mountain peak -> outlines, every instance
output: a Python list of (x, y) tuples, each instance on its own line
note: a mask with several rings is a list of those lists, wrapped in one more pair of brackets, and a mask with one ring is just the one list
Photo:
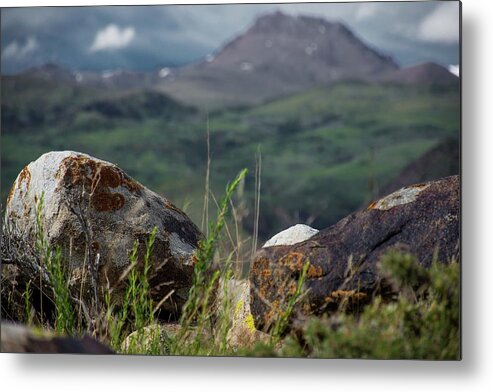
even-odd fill
[(299, 15), (297, 16), (284, 13), (278, 10), (274, 12), (268, 13), (261, 16), (257, 19), (249, 30), (250, 33), (276, 33), (283, 32), (287, 34), (305, 34), (310, 30), (316, 31), (321, 30), (322, 31), (328, 27), (345, 29), (341, 22), (332, 22), (319, 17)]
[[(308, 88), (344, 80), (374, 80), (385, 74), (395, 71), (398, 67), (390, 57), (384, 56), (364, 43), (352, 33), (350, 29), (342, 23), (329, 21), (318, 17), (289, 15), (279, 11), (260, 16), (247, 31), (232, 40), (203, 62), (186, 68), (177, 73), (176, 80), (163, 87), (167, 91), (186, 101), (194, 100), (200, 95), (197, 90), (192, 98), (189, 87), (192, 82), (196, 88), (209, 89), (213, 91), (221, 91), (221, 100), (241, 104), (248, 104), (292, 93)], [(197, 103), (204, 98), (210, 103), (212, 99), (210, 94), (201, 93)]]
[[(289, 68), (290, 77), (295, 72), (323, 83), (340, 80), (345, 78), (360, 79), (369, 79), (378, 74), (394, 70), (398, 68), (391, 58), (382, 55), (365, 44), (353, 34), (349, 28), (340, 22), (332, 22), (318, 17), (306, 16), (293, 16), (277, 11), (259, 17), (251, 27), (243, 34), (232, 40), (219, 51), (213, 61), (207, 61), (206, 68), (214, 68), (235, 67), (244, 71), (254, 71), (259, 69), (285, 72)], [(252, 65), (247, 67), (240, 65), (246, 63)], [(306, 75), (311, 72), (311, 76)]]
[(265, 13), (260, 16), (255, 20), (254, 24), (260, 24), (265, 22), (266, 21), (277, 21), (294, 19), (294, 17), (286, 13), (285, 13), (278, 9), (278, 10), (271, 12)]

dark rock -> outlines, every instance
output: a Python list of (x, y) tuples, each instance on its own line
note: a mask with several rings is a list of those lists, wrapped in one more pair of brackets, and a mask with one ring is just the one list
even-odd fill
[(410, 253), (416, 256), (420, 265), (429, 268), (435, 256), (441, 262), (448, 262), (459, 257), (460, 211), (460, 182), (458, 176), (451, 176), (440, 180), (406, 187), (369, 205), (366, 209), (351, 215), (303, 242), (288, 246), (274, 246), (261, 249), (256, 255), (250, 272), (251, 292), (251, 309), (257, 329), (267, 330), (290, 294), (294, 293), (297, 281), (306, 262), (310, 263), (304, 288), (308, 290), (305, 300), (296, 308), (301, 315), (320, 314), (336, 309), (342, 300), (363, 303), (369, 300), (381, 283), (376, 265), (383, 254), (393, 249)]
[(86, 335), (81, 339), (76, 339), (71, 337), (57, 336), (48, 331), (40, 330), (35, 331), (25, 326), (19, 324), (5, 323), (1, 323), (1, 353), (62, 353), (85, 354), (114, 354), (114, 352), (106, 346), (92, 338)]

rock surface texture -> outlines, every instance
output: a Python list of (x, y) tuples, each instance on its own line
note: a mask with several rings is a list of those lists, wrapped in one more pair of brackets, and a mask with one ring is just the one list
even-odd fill
[(113, 298), (118, 301), (124, 290), (122, 275), (129, 267), (130, 255), (134, 242), (138, 242), (138, 266), (142, 263), (146, 240), (155, 226), (158, 230), (151, 256), (151, 294), (157, 304), (170, 293), (169, 299), (161, 306), (164, 313), (178, 313), (186, 298), (192, 279), (194, 252), (202, 234), (187, 216), (167, 200), (146, 188), (113, 164), (76, 152), (64, 151), (47, 153), (24, 168), (15, 181), (7, 201), (6, 210), (6, 223), (30, 242), (34, 244), (37, 230), (36, 209), (43, 194), (44, 200), (41, 221), (50, 247), (61, 247), (64, 262), (69, 268), (72, 288), (81, 288), (82, 297), (88, 301), (97, 297), (101, 300), (105, 288), (112, 288)]
[(460, 231), (460, 181), (457, 175), (434, 181), (405, 187), (371, 204), (364, 210), (354, 213), (305, 241), (298, 244), (266, 247), (260, 250), (255, 256), (250, 274), (251, 290), (251, 309), (257, 329), (267, 330), (286, 300), (296, 289), (296, 284), (305, 263), (309, 263), (304, 289), (308, 289), (306, 297), (297, 310), (301, 315), (320, 314), (336, 309), (341, 300), (346, 299), (366, 301), (383, 284), (378, 274), (377, 264), (383, 254), (393, 249), (410, 253), (416, 256), (422, 266), (429, 267), (435, 256), (441, 263), (459, 259)]

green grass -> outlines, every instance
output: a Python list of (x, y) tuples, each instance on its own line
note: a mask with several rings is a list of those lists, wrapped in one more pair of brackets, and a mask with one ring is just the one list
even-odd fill
[[(460, 96), (457, 90), (356, 83), (347, 82), (311, 90), (249, 108), (218, 111), (209, 115), (212, 162), (210, 183), (211, 191), (218, 194), (225, 183), (244, 167), (254, 169), (256, 152), (260, 146), (264, 163), (263, 178), (265, 186), (261, 206), (260, 238), (265, 239), (288, 226), (315, 217), (311, 223), (318, 228), (326, 227), (362, 206), (380, 188), (391, 182), (401, 169), (445, 138), (459, 139)], [(144, 185), (167, 197), (180, 207), (187, 206), (187, 213), (198, 224), (202, 216), (202, 186), (207, 159), (205, 127), (208, 116), (165, 102), (142, 91), (127, 98), (120, 93), (95, 89), (83, 89), (26, 80), (16, 83), (9, 78), (2, 91), (4, 105), (28, 120), (23, 126), (16, 125), (16, 118), (2, 113), (2, 200), (6, 199), (10, 186), (23, 166), (46, 151), (68, 149), (84, 152), (117, 164)], [(99, 102), (104, 102), (140, 116), (105, 116), (103, 112), (86, 109)], [(248, 203), (254, 199), (254, 179), (251, 173), (246, 179), (245, 196)], [(39, 109), (47, 116), (42, 122), (24, 115), (30, 111)], [(254, 216), (248, 215), (243, 223), (245, 230), (251, 231)], [(367, 163), (372, 155), (371, 172)], [(369, 181), (376, 184), (372, 187), (368, 186)], [(346, 186), (343, 192), (338, 186)]]
[[(37, 231), (36, 244), (36, 248), (40, 256), (40, 264), (46, 268), (50, 280), (50, 284), (53, 290), (52, 296), (55, 307), (54, 327), (56, 331), (71, 335), (76, 334), (77, 330), (76, 314), (73, 305), (70, 292), (66, 265), (62, 261), (62, 253), (60, 248), (58, 247), (53, 251), (49, 245), (46, 236), (43, 221), (44, 195), (41, 195), (36, 206)], [(26, 316), (31, 314), (31, 308), (26, 300)], [(30, 284), (28, 283), (25, 294), (26, 298), (30, 297)], [(42, 312), (42, 298), (41, 296), (41, 314)], [(43, 287), (41, 283), (38, 287)], [(29, 321), (29, 315), (26, 319)]]
[[(193, 281), (180, 321), (181, 328), (170, 347), (170, 353), (174, 355), (223, 355), (228, 352), (227, 341), (227, 333), (232, 325), (229, 316), (231, 309), (231, 301), (227, 290), (228, 282), (233, 276), (231, 254), (224, 263), (214, 264), (214, 257), (216, 253), (221, 233), (226, 223), (226, 216), (229, 204), (235, 190), (244, 179), (247, 172), (245, 168), (236, 177), (232, 183), (227, 185), (225, 195), (219, 204), (218, 215), (214, 223), (210, 224), (207, 237), (199, 243), (195, 258)], [(222, 300), (217, 307), (218, 311), (214, 312), (214, 303), (220, 281), (223, 287)], [(194, 332), (194, 337), (190, 339), (190, 332), (193, 326)], [(184, 345), (185, 339), (189, 341)]]
[[(130, 255), (130, 263), (126, 282), (127, 286), (121, 306), (119, 310), (115, 310), (114, 306), (111, 299), (111, 289), (105, 293), (105, 303), (106, 307), (104, 319), (102, 321), (108, 332), (108, 335), (105, 340), (114, 350), (118, 352), (122, 351), (129, 354), (164, 354), (161, 347), (157, 344), (158, 340), (153, 335), (151, 340), (145, 333), (145, 328), (154, 325), (155, 321), (155, 305), (152, 300), (150, 294), (149, 274), (151, 269), (150, 258), (157, 233), (157, 228), (153, 228), (146, 243), (142, 270), (140, 270), (137, 265), (138, 261), (137, 257), (138, 243), (135, 242)], [(122, 349), (126, 337), (133, 332), (135, 333), (135, 338), (130, 340), (130, 342)]]

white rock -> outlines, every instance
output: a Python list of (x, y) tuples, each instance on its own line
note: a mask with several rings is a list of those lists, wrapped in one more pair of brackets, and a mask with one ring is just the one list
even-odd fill
[(266, 242), (263, 246), (263, 248), (273, 246), (288, 245), (292, 245), (307, 240), (319, 232), (319, 230), (313, 228), (307, 225), (301, 224), (297, 224), (275, 235)]

